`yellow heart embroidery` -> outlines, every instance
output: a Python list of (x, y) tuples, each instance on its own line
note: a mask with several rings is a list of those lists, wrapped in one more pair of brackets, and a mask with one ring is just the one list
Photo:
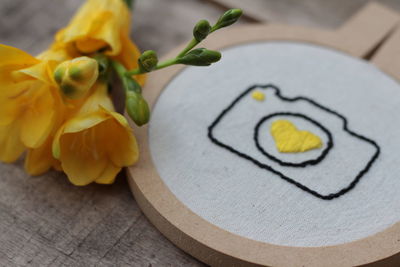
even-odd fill
[(284, 153), (296, 153), (303, 152), (314, 149), (322, 147), (322, 142), (320, 138), (316, 135), (308, 131), (298, 130), (294, 124), (287, 120), (277, 120), (272, 123), (270, 131), (275, 141), (276, 146), (279, 152)]

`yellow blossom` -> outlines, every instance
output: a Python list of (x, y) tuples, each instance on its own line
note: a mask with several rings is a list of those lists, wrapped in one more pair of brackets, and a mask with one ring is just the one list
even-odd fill
[(51, 72), (52, 62), (39, 60), (19, 49), (4, 45), (0, 45), (0, 82), (1, 86), (0, 93), (0, 160), (7, 162), (15, 161), (22, 153), (26, 147), (31, 148), (36, 148), (42, 145), (52, 131), (57, 112), (61, 107), (57, 97), (57, 91), (54, 86), (53, 80), (49, 75)]
[[(88, 0), (78, 11), (72, 19), (68, 26), (57, 33), (56, 38), (56, 46), (65, 45), (65, 50), (72, 51), (77, 50), (82, 56), (100, 51), (104, 51), (105, 54), (119, 61), (128, 69), (133, 69), (138, 67), (137, 60), (140, 55), (139, 50), (129, 38), (131, 13), (127, 5), (122, 0)], [(145, 75), (137, 75), (136, 79), (140, 84), (144, 83)]]
[(62, 168), (72, 183), (76, 185), (86, 185), (92, 182), (107, 184), (113, 183), (117, 174), (122, 167), (131, 165), (137, 161), (138, 157), (138, 147), (133, 133), (126, 120), (122, 115), (115, 112), (113, 105), (107, 91), (107, 84), (98, 81), (93, 88), (93, 93), (87, 100), (76, 115), (67, 121), (59, 130), (54, 138), (53, 147), (53, 155), (60, 160)]
[(56, 67), (62, 62), (72, 59), (68, 51), (64, 50), (63, 47), (57, 44), (53, 44), (50, 49), (43, 52), (36, 57), (47, 64), (48, 68), (48, 76), (50, 80), (49, 83), (53, 83), (55, 97), (54, 98), (56, 111), (52, 129), (44, 142), (40, 146), (32, 148), (28, 147), (24, 166), (26, 171), (31, 175), (40, 175), (47, 171), (52, 167), (57, 170), (62, 170), (59, 160), (53, 157), (52, 148), (53, 139), (57, 131), (64, 121), (80, 108), (85, 99), (75, 100), (62, 99), (59, 93), (56, 82), (52, 80)]

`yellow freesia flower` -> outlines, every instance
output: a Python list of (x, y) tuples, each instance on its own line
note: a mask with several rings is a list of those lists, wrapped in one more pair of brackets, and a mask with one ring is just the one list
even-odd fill
[[(140, 51), (129, 38), (131, 13), (127, 5), (121, 0), (88, 0), (78, 11), (72, 19), (68, 26), (57, 33), (56, 38), (56, 46), (65, 45), (65, 50), (70, 51), (76, 50), (81, 54), (85, 55), (101, 51), (122, 63), (128, 69), (133, 69), (138, 67), (137, 60), (140, 55)], [(144, 84), (145, 75), (139, 75), (135, 77), (140, 84)]]
[(125, 118), (120, 114), (115, 112), (113, 105), (107, 91), (107, 84), (98, 81), (93, 88), (93, 93), (87, 100), (76, 115), (66, 122), (59, 130), (54, 138), (53, 147), (53, 155), (60, 160), (62, 168), (72, 183), (76, 185), (86, 185), (92, 182), (103, 184), (109, 184), (113, 183), (117, 174), (122, 167), (134, 164), (138, 158), (138, 148), (135, 137)]
[[(74, 100), (66, 99), (61, 96), (61, 93), (59, 88), (54, 88), (54, 94), (57, 96), (54, 98), (55, 102), (56, 111), (52, 129), (44, 142), (40, 146), (32, 148), (28, 148), (24, 166), (26, 171), (31, 175), (40, 175), (47, 171), (52, 167), (57, 170), (62, 170), (60, 161), (54, 157), (52, 153), (52, 145), (54, 137), (57, 131), (68, 117), (70, 117), (84, 103), (84, 99)], [(54, 76), (55, 71), (59, 65), (71, 59), (70, 54), (60, 46), (53, 44), (50, 49), (43, 52), (36, 57), (45, 62), (48, 67), (48, 76), (50, 80), (49, 83), (53, 83), (55, 87), (57, 86)]]
[(0, 91), (0, 161), (13, 162), (22, 154), (26, 147), (31, 148), (36, 148), (42, 145), (52, 131), (57, 112), (61, 106), (57, 100), (58, 94), (51, 76), (51, 62), (39, 60), (19, 49), (4, 45), (0, 45), (0, 82), (1, 86)]

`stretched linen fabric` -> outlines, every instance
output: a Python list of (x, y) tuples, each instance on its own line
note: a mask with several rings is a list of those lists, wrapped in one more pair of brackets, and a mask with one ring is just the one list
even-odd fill
[[(369, 236), (384, 229), (400, 220), (400, 181), (397, 176), (397, 168), (400, 164), (398, 135), (400, 122), (400, 87), (397, 82), (370, 64), (337, 51), (309, 44), (276, 41), (241, 45), (223, 50), (224, 60), (213, 66), (203, 69), (188, 67), (176, 76), (166, 87), (155, 104), (149, 130), (149, 137), (151, 156), (162, 180), (181, 202), (202, 218), (228, 231), (252, 239), (281, 245), (300, 246), (321, 246), (345, 243)], [(377, 142), (381, 149), (381, 153), (374, 164), (355, 187), (346, 194), (331, 200), (323, 200), (308, 193), (268, 171), (211, 142), (207, 135), (210, 124), (242, 93), (253, 84), (277, 84), (283, 96), (290, 97), (305, 96), (344, 115), (348, 119), (348, 128)], [(265, 94), (264, 102), (255, 100), (250, 93), (228, 112), (215, 128), (214, 135), (218, 140), (295, 179), (310, 188), (323, 194), (329, 194), (347, 186), (375, 152), (374, 147), (349, 135), (343, 128), (343, 120), (304, 101), (290, 102), (279, 99), (273, 90), (254, 87)], [(282, 166), (260, 153), (254, 143), (254, 127), (260, 119), (267, 114), (287, 111), (304, 114), (325, 126), (332, 133), (333, 147), (320, 163), (302, 168)], [(310, 131), (321, 138), (323, 147), (301, 153), (281, 153), (277, 151), (273, 137), (268, 133), (274, 120), (265, 121), (260, 127), (260, 132), (267, 133), (260, 138), (260, 144), (277, 158), (292, 162), (301, 162), (318, 156), (327, 144), (328, 136), (320, 129), (305, 119), (281, 116), (275, 118), (290, 120), (298, 129)]]

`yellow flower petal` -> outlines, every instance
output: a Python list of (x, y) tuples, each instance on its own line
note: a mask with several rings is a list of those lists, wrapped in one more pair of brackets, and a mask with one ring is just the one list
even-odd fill
[(112, 164), (108, 164), (106, 168), (100, 176), (100, 177), (95, 180), (96, 183), (101, 184), (110, 184), (114, 183), (116, 177), (119, 172), (120, 172), (121, 168), (119, 167), (117, 167)]
[(45, 87), (41, 89), (44, 91), (40, 96), (36, 98), (36, 101), (29, 106), (25, 111), (21, 120), (21, 139), (24, 144), (28, 147), (32, 148), (36, 148), (41, 145), (47, 138), (53, 128), (54, 118), (54, 111), (52, 108), (54, 103), (53, 98), (48, 88)]
[(58, 42), (54, 42), (50, 47), (49, 49), (44, 51), (38, 55), (37, 55), (36, 59), (54, 62), (59, 63), (80, 56), (78, 53), (75, 53), (75, 50), (68, 47), (66, 44)]
[(20, 66), (25, 66), (27, 67), (31, 65), (39, 63), (39, 60), (35, 59), (34, 57), (23, 51), (19, 49), (9, 46), (1, 44), (0, 45), (0, 57), (1, 59), (0, 64), (0, 68), (4, 67), (5, 66), (16, 64), (18, 62), (19, 67)]
[(92, 89), (93, 93), (87, 98), (85, 102), (82, 106), (79, 111), (79, 114), (85, 114), (94, 112), (99, 110), (100, 107), (102, 107), (106, 110), (114, 111), (114, 106), (108, 92), (107, 84), (105, 83), (99, 82), (94, 85)]
[(117, 55), (121, 52), (120, 32), (129, 32), (130, 16), (130, 12), (126, 4), (120, 0), (88, 0), (79, 10), (66, 28), (59, 32), (56, 37), (57, 42), (68, 43), (75, 43), (75, 47), (82, 53), (91, 53), (103, 48), (108, 48), (107, 54), (112, 55)]
[(14, 84), (9, 84), (0, 80), (0, 84), (2, 85), (2, 90), (0, 90), (0, 125), (7, 125), (13, 122), (15, 119), (19, 117), (21, 113), (21, 109), (22, 105), (18, 98), (23, 98), (29, 94), (30, 88), (36, 88), (36, 84), (33, 84), (31, 80), (21, 82)]
[(76, 41), (76, 46), (81, 53), (86, 53), (84, 54), (91, 53), (92, 53), (108, 46), (107, 43), (101, 40), (97, 40), (92, 38), (83, 38)]
[(107, 119), (108, 115), (103, 113), (91, 113), (86, 115), (71, 119), (71, 120), (67, 122), (64, 129), (64, 133), (74, 133), (82, 131), (92, 127), (102, 122)]
[(9, 125), (18, 125), (18, 132), (14, 133), (26, 147), (32, 148), (36, 148), (42, 145), (47, 138), (54, 125), (54, 119), (55, 115), (61, 107), (60, 102), (57, 98), (52, 81), (49, 75), (50, 71), (50, 67), (49, 62), (38, 60), (26, 53), (18, 49), (2, 45), (0, 45), (0, 83), (2, 87), (0, 91), (0, 125), (4, 126)]
[(23, 73), (32, 77), (36, 79), (45, 82), (43, 83), (53, 84), (52, 80), (48, 75), (48, 71), (47, 66), (48, 68), (48, 63), (44, 61), (41, 62), (24, 69), (19, 70), (19, 72)]
[(118, 120), (111, 120), (107, 127), (114, 129), (110, 134), (109, 139), (110, 137), (111, 142), (108, 142), (108, 153), (111, 160), (116, 166), (128, 166), (133, 164), (138, 161), (139, 152), (137, 143), (131, 129), (128, 124), (122, 123), (117, 118), (120, 116), (125, 120), (120, 114), (112, 114)]
[(23, 152), (27, 147), (30, 148), (27, 155), (25, 163), (25, 167), (28, 172), (35, 175), (44, 172), (52, 166), (59, 167), (59, 163), (52, 157), (51, 148), (52, 139), (48, 137), (56, 130), (57, 125), (60, 125), (64, 115), (63, 101), (55, 88), (55, 84), (52, 76), (53, 70), (58, 63), (54, 60), (39, 60), (19, 49), (3, 45), (0, 45), (0, 82), (1, 86), (0, 95), (0, 160), (8, 162), (15, 161)]
[(19, 137), (19, 124), (15, 123), (7, 126), (0, 126), (0, 160), (8, 163), (13, 162), (19, 158), (25, 149), (25, 148)]
[(126, 118), (122, 115), (116, 112), (108, 110), (101, 106), (100, 109), (101, 110), (106, 113), (113, 117), (116, 121), (124, 127), (126, 128), (130, 127), (128, 122)]
[(52, 155), (51, 151), (52, 139), (49, 137), (43, 145), (36, 149), (29, 149), (26, 157), (24, 166), (26, 171), (31, 175), (39, 175), (44, 173), (50, 169), (54, 165), (58, 166), (59, 164), (55, 158)]
[(98, 145), (96, 139), (91, 139), (91, 133), (87, 131), (77, 133), (64, 134), (60, 139), (61, 146), (61, 155), (60, 157), (62, 168), (67, 175), (72, 184), (81, 186), (89, 184), (99, 178), (107, 166), (107, 158), (100, 151), (96, 150), (96, 145)]

